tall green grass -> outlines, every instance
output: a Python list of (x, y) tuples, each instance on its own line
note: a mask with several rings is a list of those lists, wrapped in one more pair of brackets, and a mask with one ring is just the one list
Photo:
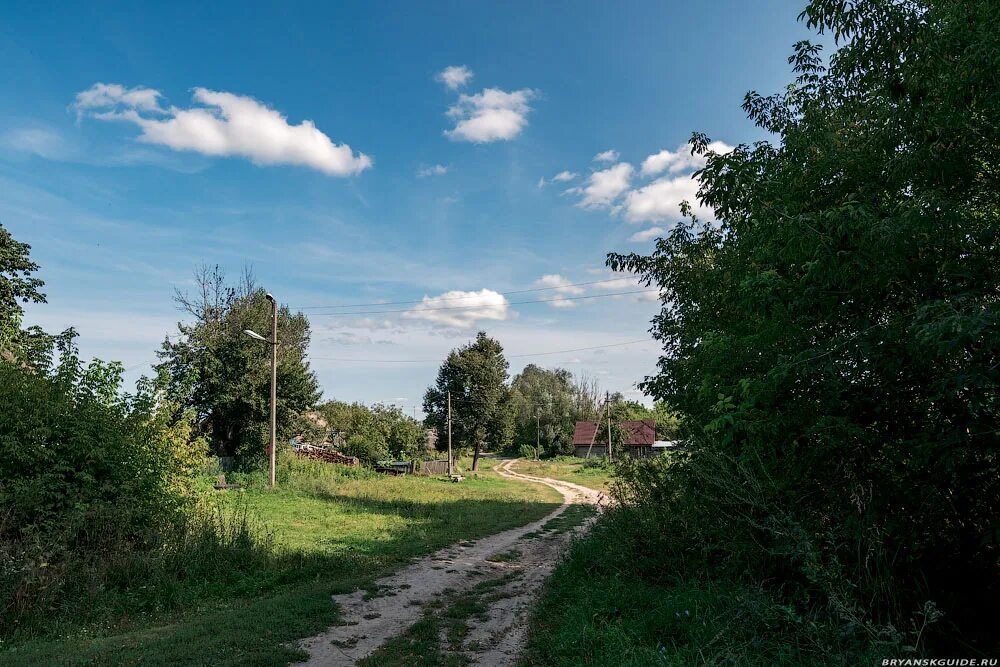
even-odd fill
[(333, 622), (337, 613), (329, 595), (361, 586), (414, 558), (463, 539), (472, 539), (536, 520), (556, 508), (560, 497), (549, 488), (508, 480), (486, 471), (459, 484), (428, 477), (388, 477), (368, 471), (286, 456), (279, 458), (278, 489), (268, 489), (261, 473), (232, 474), (226, 477), (244, 488), (234, 491), (213, 491), (209, 475), (195, 484), (203, 497), (196, 510), (145, 545), (120, 544), (115, 550), (71, 554), (51, 596), (31, 593), (32, 608), (18, 611), (16, 628), (5, 624), (0, 637), (0, 664), (252, 664), (283, 665), (301, 655), (294, 647), (295, 640), (314, 633)]
[[(613, 491), (618, 504), (603, 514), (589, 535), (575, 544), (567, 560), (554, 571), (535, 614), (524, 665), (844, 665), (879, 664), (882, 657), (921, 656), (923, 630), (939, 618), (934, 605), (926, 605), (907, 625), (896, 627), (880, 620), (876, 607), (858, 593), (859, 573), (846, 573), (815, 531), (805, 529), (795, 510), (775, 504), (768, 480), (739, 464), (706, 454), (619, 463)], [(878, 563), (873, 561), (866, 578), (882, 578)]]

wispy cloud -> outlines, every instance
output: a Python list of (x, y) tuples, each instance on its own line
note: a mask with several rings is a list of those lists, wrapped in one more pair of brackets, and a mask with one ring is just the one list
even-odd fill
[(539, 279), (534, 283), (539, 286), (552, 288), (556, 296), (548, 302), (550, 307), (563, 309), (564, 308), (571, 308), (575, 306), (577, 302), (560, 297), (560, 295), (581, 295), (585, 293), (585, 289), (581, 286), (575, 285), (569, 279), (558, 274), (546, 274)]
[(160, 104), (161, 92), (146, 88), (126, 88), (118, 84), (99, 83), (77, 94), (74, 107), (79, 115), (107, 121), (112, 120), (136, 124), (142, 131), (138, 141), (164, 146), (177, 151), (191, 151), (211, 156), (237, 156), (247, 158), (257, 165), (296, 165), (311, 168), (331, 176), (351, 176), (372, 167), (372, 158), (362, 153), (355, 153), (348, 144), (336, 144), (308, 119), (294, 126), (279, 112), (250, 97), (195, 87), (193, 97), (198, 106), (184, 109), (173, 106), (164, 108)]
[(62, 160), (67, 158), (73, 150), (68, 146), (60, 134), (50, 129), (39, 127), (10, 129), (0, 137), (0, 144), (12, 150), (27, 153), (51, 160)]
[(619, 159), (620, 155), (617, 150), (609, 149), (595, 155), (591, 160), (598, 162), (606, 162), (608, 163), (615, 162)]
[(538, 185), (539, 188), (543, 187), (548, 183), (562, 183), (574, 180), (578, 175), (574, 172), (565, 170), (558, 173), (547, 181), (544, 177), (539, 180)]
[(647, 229), (636, 232), (629, 237), (629, 240), (635, 242), (644, 242), (661, 236), (666, 232), (665, 228), (653, 226)]
[(456, 121), (454, 129), (445, 131), (445, 135), (452, 140), (479, 143), (510, 140), (518, 136), (527, 124), (527, 116), (531, 109), (527, 102), (536, 94), (532, 89), (523, 89), (511, 92), (506, 92), (497, 88), (488, 88), (475, 95), (460, 94), (459, 101), (449, 108), (447, 115)]
[(436, 75), (436, 80), (442, 83), (450, 90), (456, 90), (464, 85), (473, 78), (473, 73), (468, 67), (464, 65), (452, 66), (447, 67)]
[(417, 172), (417, 178), (424, 178), (434, 176), (443, 175), (448, 172), (448, 167), (443, 165), (438, 164), (431, 166), (421, 167)]

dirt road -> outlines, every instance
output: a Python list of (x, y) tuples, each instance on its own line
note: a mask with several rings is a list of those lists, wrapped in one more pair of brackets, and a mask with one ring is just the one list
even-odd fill
[(512, 665), (525, 639), (525, 619), (542, 584), (567, 547), (572, 536), (586, 525), (594, 512), (583, 506), (599, 506), (607, 501), (602, 493), (576, 484), (553, 479), (523, 475), (510, 469), (517, 459), (498, 464), (493, 470), (506, 477), (546, 484), (558, 490), (564, 497), (564, 505), (540, 521), (477, 540), (454, 545), (417, 561), (394, 574), (376, 582), (376, 587), (334, 597), (342, 612), (340, 623), (300, 644), (309, 653), (308, 666), (352, 665), (372, 655), (371, 664), (392, 664), (392, 643), (407, 642), (405, 634), (416, 622), (430, 623), (438, 634), (438, 649), (443, 653), (462, 653), (474, 666), (497, 667)]

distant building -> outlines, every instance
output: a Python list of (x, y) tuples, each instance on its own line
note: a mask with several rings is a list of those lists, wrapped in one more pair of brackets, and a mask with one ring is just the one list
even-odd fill
[[(634, 420), (622, 422), (618, 425), (628, 433), (624, 444), (619, 451), (612, 451), (612, 455), (624, 454), (639, 457), (647, 457), (663, 451), (662, 449), (654, 449), (655, 437), (655, 420)], [(585, 458), (589, 456), (607, 456), (607, 426), (606, 422), (600, 425), (594, 421), (578, 421), (575, 426), (573, 441), (575, 456)]]

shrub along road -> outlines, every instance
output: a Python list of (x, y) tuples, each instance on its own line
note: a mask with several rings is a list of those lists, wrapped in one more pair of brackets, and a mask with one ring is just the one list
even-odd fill
[(555, 511), (537, 522), (482, 538), (453, 545), (424, 558), (365, 589), (334, 597), (341, 611), (337, 624), (301, 644), (311, 657), (306, 665), (317, 666), (362, 664), (371, 666), (461, 664), (496, 666), (512, 664), (524, 643), (526, 616), (542, 584), (567, 547), (572, 535), (583, 528), (606, 498), (601, 492), (569, 482), (520, 474), (510, 469), (516, 459), (498, 464), (492, 469), (503, 477), (548, 485), (561, 493), (565, 502)]

